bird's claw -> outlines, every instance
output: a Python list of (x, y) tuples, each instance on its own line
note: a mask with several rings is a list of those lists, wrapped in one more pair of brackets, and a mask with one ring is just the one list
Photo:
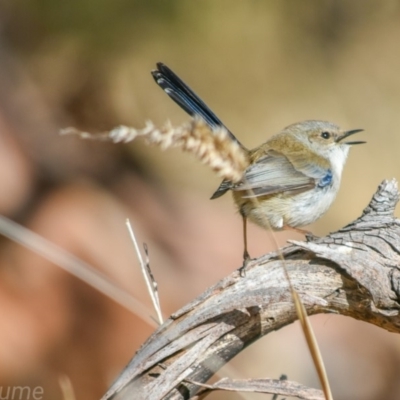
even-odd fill
[(251, 260), (250, 255), (246, 252), (245, 251), (243, 258), (243, 263), (241, 267), (239, 269), (239, 273), (241, 277), (245, 277), (246, 275), (246, 269), (248, 265), (248, 264)]
[(319, 237), (319, 236), (314, 235), (314, 234), (310, 231), (305, 234), (306, 241), (309, 242), (315, 241), (320, 238)]

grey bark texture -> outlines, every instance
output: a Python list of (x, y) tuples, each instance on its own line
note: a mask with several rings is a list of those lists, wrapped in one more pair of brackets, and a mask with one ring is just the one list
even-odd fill
[[(192, 302), (171, 316), (142, 346), (102, 399), (177, 399), (202, 398), (209, 391), (194, 382), (205, 382), (223, 365), (250, 344), (265, 335), (297, 320), (293, 301), (282, 266), (282, 255), (293, 286), (299, 294), (309, 315), (321, 313), (332, 313), (344, 315), (368, 322), (392, 332), (400, 332), (400, 221), (392, 216), (399, 197), (396, 180), (382, 182), (360, 218), (340, 230), (325, 237), (302, 242), (297, 241), (275, 253), (268, 254), (252, 261), (243, 277), (236, 271), (213, 286)], [(311, 389), (310, 393), (298, 398), (309, 399), (323, 399), (321, 392)]]

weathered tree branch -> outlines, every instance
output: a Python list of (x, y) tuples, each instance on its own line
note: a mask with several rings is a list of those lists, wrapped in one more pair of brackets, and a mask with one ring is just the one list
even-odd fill
[[(195, 300), (170, 317), (144, 344), (105, 396), (104, 399), (185, 399), (192, 398), (202, 389), (193, 382), (205, 382), (224, 364), (251, 343), (269, 333), (293, 322), (297, 317), (279, 253), (272, 253), (252, 261), (244, 278), (236, 271), (209, 289)], [(348, 316), (371, 323), (392, 332), (400, 332), (400, 221), (392, 216), (399, 197), (396, 180), (383, 182), (360, 218), (342, 229), (325, 237), (306, 242), (294, 242), (281, 250), (292, 284), (299, 294), (309, 315), (320, 313), (334, 313)]]

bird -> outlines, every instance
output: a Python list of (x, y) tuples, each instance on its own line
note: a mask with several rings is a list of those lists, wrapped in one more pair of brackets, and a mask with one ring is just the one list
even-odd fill
[(156, 69), (151, 71), (154, 80), (165, 92), (168, 96), (193, 118), (200, 118), (214, 131), (222, 128), (226, 130), (228, 139), (237, 143), (246, 154), (247, 164), (240, 182), (231, 182), (225, 178), (210, 199), (216, 199), (230, 190), (243, 222), (243, 235), (244, 249), (243, 254), (244, 266), (250, 259), (247, 240), (247, 219), (266, 229), (277, 231), (291, 229), (304, 233), (309, 233), (301, 228), (315, 222), (330, 208), (339, 190), (343, 169), (351, 146), (366, 143), (365, 141), (350, 141), (344, 140), (364, 129), (344, 130), (332, 122), (317, 120), (307, 120), (291, 124), (253, 149), (247, 149), (204, 102), (166, 65), (159, 62)]

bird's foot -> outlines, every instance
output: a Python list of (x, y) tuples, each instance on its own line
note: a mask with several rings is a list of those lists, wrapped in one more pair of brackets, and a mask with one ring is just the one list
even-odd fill
[(305, 237), (307, 242), (317, 241), (315, 240), (319, 239), (319, 236), (314, 235), (313, 233), (309, 231), (310, 232), (305, 233)]
[(249, 254), (246, 249), (243, 255), (243, 263), (241, 267), (239, 269), (239, 273), (241, 277), (245, 277), (246, 275), (246, 269), (248, 265), (248, 264), (251, 260), (251, 258)]
[(319, 238), (318, 236), (314, 235), (311, 231), (293, 227), (287, 225), (283, 227), (283, 229), (290, 230), (289, 229), (304, 235), (306, 239), (307, 242), (314, 241)]

